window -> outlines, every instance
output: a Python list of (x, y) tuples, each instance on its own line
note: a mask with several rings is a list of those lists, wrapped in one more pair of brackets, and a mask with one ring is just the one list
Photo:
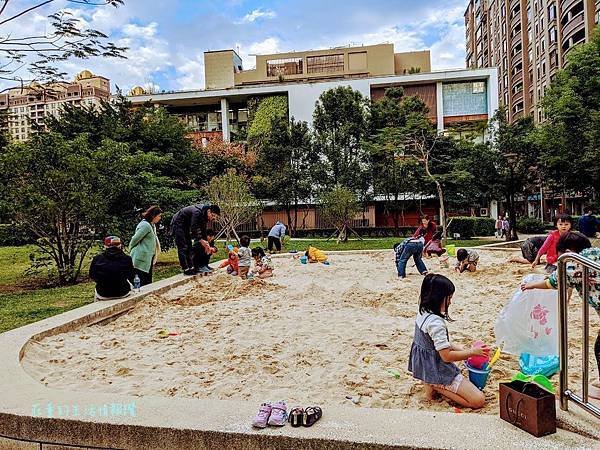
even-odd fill
[(313, 56), (307, 57), (307, 73), (318, 73), (339, 72), (343, 72), (344, 68), (344, 54), (335, 54), (333, 55)]
[(485, 91), (485, 82), (474, 82), (473, 84), (472, 93), (484, 93)]
[(266, 62), (267, 66), (267, 76), (279, 76), (288, 75), (303, 74), (303, 62), (302, 58), (289, 58), (287, 59), (269, 60)]
[(555, 20), (556, 18), (556, 5), (554, 4), (552, 4), (548, 6), (548, 17), (549, 21)]
[(552, 43), (556, 42), (557, 36), (556, 29), (555, 27), (551, 27), (549, 31), (549, 42)]

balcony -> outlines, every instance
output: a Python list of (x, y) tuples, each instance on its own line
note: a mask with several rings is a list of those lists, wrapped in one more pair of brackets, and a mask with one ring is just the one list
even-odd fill
[(560, 11), (566, 12), (570, 9), (572, 5), (576, 3), (581, 0), (561, 0), (560, 3)]
[(563, 27), (562, 32), (563, 42), (567, 41), (572, 35), (581, 29), (585, 27), (584, 13), (581, 12), (566, 23)]

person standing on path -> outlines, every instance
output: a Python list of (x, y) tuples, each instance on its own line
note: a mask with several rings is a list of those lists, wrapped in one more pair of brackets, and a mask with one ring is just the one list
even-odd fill
[(268, 237), (268, 251), (272, 253), (274, 245), (276, 252), (280, 252), (282, 247), (282, 241), (284, 236), (286, 232), (286, 226), (279, 221), (278, 220), (269, 232)]
[(208, 223), (218, 218), (220, 214), (220, 208), (216, 205), (195, 204), (184, 208), (178, 211), (173, 217), (171, 224), (171, 232), (174, 237), (178, 252), (179, 263), (185, 275), (194, 275), (199, 271), (203, 272), (211, 270), (208, 268), (198, 268), (194, 267), (192, 256), (192, 238), (198, 239), (201, 245), (200, 252), (208, 253), (210, 249), (206, 234)]
[(160, 249), (160, 244), (156, 230), (156, 225), (161, 219), (162, 211), (159, 206), (155, 205), (147, 209), (143, 214), (143, 219), (136, 227), (135, 233), (130, 242), (129, 247), (130, 254), (134, 265), (135, 273), (140, 277), (140, 285), (144, 286), (152, 283), (152, 278), (153, 266), (156, 262)]

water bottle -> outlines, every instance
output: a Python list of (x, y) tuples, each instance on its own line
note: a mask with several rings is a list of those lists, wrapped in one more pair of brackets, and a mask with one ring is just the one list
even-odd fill
[(138, 275), (139, 274), (136, 274), (133, 281), (134, 291), (136, 292), (140, 292), (141, 281)]

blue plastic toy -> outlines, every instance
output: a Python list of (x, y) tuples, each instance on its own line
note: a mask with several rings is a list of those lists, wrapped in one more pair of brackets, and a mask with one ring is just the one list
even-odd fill
[(533, 375), (540, 374), (549, 378), (550, 377), (559, 371), (559, 359), (557, 355), (537, 356), (527, 353), (522, 353), (520, 356), (519, 363), (521, 370), (525, 375)]

